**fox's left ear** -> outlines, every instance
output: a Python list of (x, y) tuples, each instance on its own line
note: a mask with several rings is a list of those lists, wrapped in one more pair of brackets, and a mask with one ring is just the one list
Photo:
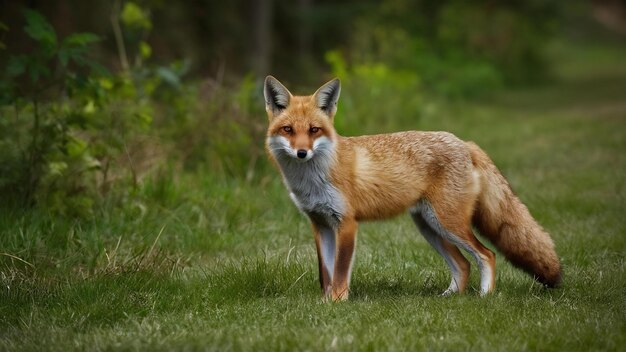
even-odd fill
[(290, 92), (275, 78), (271, 76), (267, 76), (265, 80), (264, 87), (264, 96), (265, 100), (266, 110), (272, 117), (277, 115), (287, 108), (290, 102), (292, 96)]
[(313, 96), (318, 107), (325, 112), (328, 116), (332, 118), (335, 114), (337, 110), (337, 104), (340, 94), (341, 87), (340, 80), (336, 78), (325, 84), (317, 90)]

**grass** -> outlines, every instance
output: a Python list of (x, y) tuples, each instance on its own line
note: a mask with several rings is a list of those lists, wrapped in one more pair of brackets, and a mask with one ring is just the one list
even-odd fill
[[(385, 223), (361, 224), (349, 303), (323, 303), (320, 298), (313, 242), (307, 221), (294, 209), (275, 172), (253, 184), (202, 173), (180, 175), (177, 182), (155, 179), (144, 184), (141, 197), (116, 210), (104, 207), (93, 220), (83, 221), (50, 217), (43, 213), (16, 210), (0, 214), (0, 350), (441, 350), (621, 350), (626, 342), (626, 223), (624, 219), (626, 196), (626, 75), (624, 50), (596, 48), (579, 57), (569, 46), (557, 48), (571, 60), (560, 65), (555, 84), (537, 89), (504, 92), (479, 103), (434, 104), (414, 126), (397, 127), (452, 131), (462, 138), (475, 141), (487, 150), (540, 223), (551, 233), (565, 269), (564, 287), (548, 291), (498, 257), (496, 293), (482, 299), (478, 295), (478, 273), (473, 265), (469, 292), (463, 296), (439, 297), (449, 282), (448, 269), (405, 216)], [(604, 63), (600, 66), (587, 62), (591, 57)]]

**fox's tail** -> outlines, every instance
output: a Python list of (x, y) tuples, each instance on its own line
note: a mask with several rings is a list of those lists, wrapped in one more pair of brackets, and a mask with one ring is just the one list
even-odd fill
[(475, 169), (480, 173), (481, 189), (473, 219), (473, 224), (483, 236), (487, 237), (505, 256), (512, 264), (533, 275), (536, 280), (549, 287), (557, 287), (561, 281), (561, 268), (559, 259), (555, 251), (553, 242), (549, 235), (536, 221), (529, 212), (527, 208), (512, 191), (507, 181), (499, 171), (485, 152), (472, 142), (467, 142)]

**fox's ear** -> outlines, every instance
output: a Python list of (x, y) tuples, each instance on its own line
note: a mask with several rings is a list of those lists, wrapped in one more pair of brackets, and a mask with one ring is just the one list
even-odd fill
[(325, 112), (328, 116), (332, 118), (335, 114), (337, 109), (337, 103), (340, 95), (340, 91), (341, 87), (339, 79), (335, 78), (325, 84), (321, 87), (315, 92), (314, 97), (316, 103), (319, 108)]
[(266, 108), (267, 112), (272, 114), (272, 116), (278, 115), (282, 111), (288, 107), (291, 97), (291, 93), (275, 78), (271, 76), (267, 76), (265, 80), (264, 87), (264, 95)]

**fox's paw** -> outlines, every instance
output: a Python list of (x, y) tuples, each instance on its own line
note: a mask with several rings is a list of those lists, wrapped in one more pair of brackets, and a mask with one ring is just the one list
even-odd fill
[(348, 289), (345, 289), (341, 290), (333, 290), (331, 296), (332, 301), (337, 302), (345, 301), (348, 300)]
[(322, 301), (325, 303), (329, 302), (331, 300), (332, 294), (332, 287), (331, 285), (327, 285), (323, 290), (322, 295)]
[(480, 294), (479, 292), (480, 296), (481, 297), (485, 297), (492, 294), (494, 290), (492, 289), (486, 290), (482, 290), (481, 288)]
[(458, 292), (453, 290), (449, 288), (444, 291), (444, 292), (439, 295), (442, 297), (448, 297), (453, 295), (457, 293)]

